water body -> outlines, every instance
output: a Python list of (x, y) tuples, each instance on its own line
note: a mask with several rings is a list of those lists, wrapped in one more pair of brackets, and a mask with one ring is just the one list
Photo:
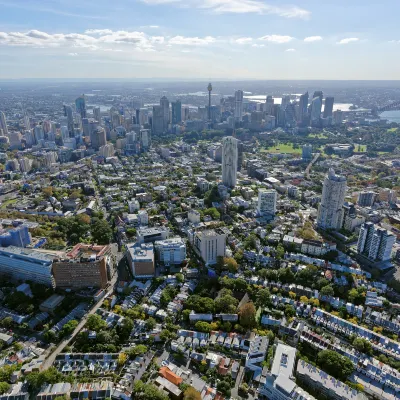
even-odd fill
[(381, 114), (380, 115), (381, 119), (385, 119), (389, 122), (399, 123), (400, 125), (400, 110), (396, 111), (386, 111)]

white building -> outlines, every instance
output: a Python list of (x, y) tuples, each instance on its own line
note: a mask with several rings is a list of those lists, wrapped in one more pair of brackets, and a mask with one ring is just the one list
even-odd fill
[(140, 209), (140, 206), (139, 201), (135, 200), (137, 199), (133, 199), (130, 201), (128, 201), (129, 213), (134, 213)]
[(8, 130), (7, 126), (6, 117), (4, 113), (5, 112), (0, 111), (0, 128), (3, 132), (4, 137), (5, 136), (8, 135)]
[(201, 217), (200, 213), (196, 210), (190, 209), (188, 212), (188, 219), (190, 223), (196, 224), (200, 223), (200, 217)]
[(343, 217), (343, 207), (347, 185), (347, 181), (344, 176), (336, 175), (334, 170), (331, 168), (324, 180), (321, 203), (318, 210), (317, 224), (319, 228), (326, 229), (339, 229), (342, 227)]
[(222, 161), (222, 181), (225, 186), (229, 187), (233, 187), (236, 185), (237, 175), (238, 145), (238, 140), (233, 137), (229, 136), (223, 138)]
[(194, 234), (193, 243), (195, 250), (204, 261), (208, 265), (212, 265), (217, 263), (217, 256), (225, 256), (226, 246), (226, 235), (220, 231), (214, 230), (202, 230), (204, 231), (199, 231)]
[(376, 226), (372, 222), (367, 222), (362, 225), (360, 230), (357, 247), (358, 254), (362, 254), (372, 261), (377, 262), (387, 261), (391, 259), (391, 257), (393, 246), (396, 241), (396, 237), (390, 232)]
[(146, 210), (140, 210), (138, 213), (138, 217), (140, 225), (145, 226), (147, 226), (149, 222), (148, 214)]
[(243, 92), (242, 90), (238, 90), (236, 91), (235, 92), (235, 104), (234, 115), (235, 121), (242, 121), (243, 107)]
[(111, 157), (113, 156), (115, 151), (112, 143), (111, 143), (103, 145), (99, 149), (99, 155), (105, 158)]
[(263, 216), (268, 215), (275, 215), (276, 211), (277, 199), (277, 194), (276, 190), (272, 189), (259, 189), (258, 196), (258, 205), (257, 210), (259, 214)]
[(182, 238), (176, 237), (177, 238), (172, 238), (155, 242), (155, 247), (158, 261), (163, 264), (168, 266), (171, 265), (181, 265), (186, 258), (186, 245)]

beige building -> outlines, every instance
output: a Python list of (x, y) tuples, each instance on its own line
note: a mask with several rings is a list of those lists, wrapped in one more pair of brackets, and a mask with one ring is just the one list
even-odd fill
[(217, 229), (216, 230), (210, 229), (212, 230), (206, 230), (195, 232), (193, 240), (194, 249), (207, 265), (212, 265), (217, 263), (217, 257), (221, 256), (225, 256), (226, 244), (226, 235), (221, 231)]

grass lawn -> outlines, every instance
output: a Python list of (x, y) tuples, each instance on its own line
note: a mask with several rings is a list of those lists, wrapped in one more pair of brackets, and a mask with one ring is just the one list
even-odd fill
[(0, 208), (3, 209), (4, 209), (8, 206), (7, 205), (16, 203), (17, 201), (17, 199), (7, 199), (9, 200), (5, 200), (2, 204)]
[(399, 129), (395, 127), (387, 129), (387, 132), (395, 132)]
[(275, 154), (283, 153), (290, 154), (300, 154), (303, 152), (302, 151), (301, 147), (300, 147), (296, 149), (293, 148), (293, 144), (285, 145), (287, 144), (279, 144), (279, 145), (275, 147), (271, 147), (267, 149), (262, 149), (261, 152)]
[(355, 144), (355, 148), (354, 151), (357, 152), (366, 152), (367, 150), (367, 146), (365, 145), (361, 145)]

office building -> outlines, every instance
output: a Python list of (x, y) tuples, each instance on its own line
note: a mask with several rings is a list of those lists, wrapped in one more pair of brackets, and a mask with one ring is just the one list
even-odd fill
[(101, 288), (106, 287), (112, 274), (113, 268), (113, 256), (109, 245), (104, 246), (100, 245), (90, 245), (81, 243), (74, 246), (72, 250), (53, 262), (53, 271), (55, 282), (57, 288), (77, 290), (90, 287)]
[(311, 160), (312, 158), (312, 145), (310, 144), (306, 144), (302, 146), (302, 159), (305, 160)]
[(99, 148), (107, 144), (106, 135), (105, 129), (99, 126), (97, 127), (91, 131), (90, 137), (91, 143), (91, 147), (96, 150), (99, 150)]
[(242, 90), (239, 90), (235, 91), (235, 104), (234, 115), (235, 121), (240, 122), (242, 121), (243, 107), (243, 92)]
[(181, 265), (186, 258), (186, 245), (182, 238), (177, 237), (155, 242), (155, 248), (158, 261), (162, 264), (166, 266), (175, 265)]
[(96, 120), (101, 126), (102, 124), (101, 111), (100, 107), (94, 107), (93, 110), (93, 116), (94, 120)]
[(336, 175), (334, 170), (331, 168), (325, 178), (323, 185), (322, 196), (318, 211), (317, 224), (319, 228), (326, 229), (339, 229), (342, 227), (343, 215), (343, 207), (345, 195), (347, 187), (347, 182), (345, 176)]
[(313, 97), (313, 99), (317, 97), (319, 97), (321, 101), (321, 105), (322, 104), (323, 98), (323, 92), (321, 91), (315, 91)]
[(319, 123), (321, 115), (322, 103), (322, 101), (320, 97), (318, 96), (316, 97), (314, 97), (311, 103), (310, 108), (310, 116), (311, 124), (315, 124)]
[(86, 108), (86, 103), (84, 95), (82, 95), (75, 100), (75, 104), (77, 113), (81, 116), (81, 120), (82, 119), (87, 117)]
[(180, 100), (178, 100), (176, 101), (171, 103), (172, 109), (172, 124), (174, 125), (178, 124), (182, 122), (182, 105)]
[(153, 135), (161, 135), (164, 131), (164, 111), (161, 105), (155, 105), (154, 107), (153, 105), (152, 124), (152, 131)]
[(258, 213), (262, 216), (274, 216), (276, 212), (277, 198), (277, 194), (276, 190), (272, 189), (264, 189), (260, 188), (258, 192), (258, 205), (257, 209)]
[(13, 150), (21, 148), (21, 139), (22, 137), (20, 133), (21, 132), (13, 131), (9, 133), (8, 136), (9, 141), (10, 149)]
[(362, 207), (369, 207), (373, 206), (377, 194), (371, 191), (364, 191), (359, 193), (357, 201), (357, 204)]
[(396, 241), (396, 237), (390, 232), (384, 229), (378, 227), (371, 222), (366, 222), (361, 226), (357, 246), (357, 252), (363, 255), (373, 262), (382, 262), (390, 260), (393, 246)]
[(325, 118), (332, 117), (333, 115), (334, 97), (328, 96), (325, 98), (325, 102), (323, 116)]
[(225, 186), (230, 187), (234, 187), (236, 184), (237, 175), (238, 149), (238, 140), (233, 137), (229, 136), (223, 138), (222, 143), (222, 181)]
[(12, 280), (31, 281), (43, 284), (47, 286), (54, 287), (55, 283), (52, 273), (52, 265), (54, 257), (48, 254), (44, 254), (37, 251), (13, 246), (5, 248), (0, 248), (0, 275), (4, 276)]
[(153, 244), (151, 243), (145, 244), (131, 243), (127, 245), (127, 252), (126, 252), (128, 264), (131, 269), (132, 273), (135, 278), (152, 278), (155, 274), (154, 251)]
[(302, 122), (306, 117), (307, 119), (308, 111), (308, 107), (309, 95), (307, 91), (306, 93), (300, 96), (299, 109), (299, 119), (298, 117), (299, 122)]
[(29, 231), (28, 226), (24, 224), (20, 224), (12, 227), (1, 227), (0, 232), (0, 246), (3, 247), (15, 246), (16, 247), (24, 247), (28, 246), (31, 242), (31, 237)]
[(274, 101), (273, 97), (269, 95), (268, 97), (267, 95), (265, 106), (265, 112), (269, 115), (274, 115)]
[(70, 135), (71, 136), (73, 136), (74, 132), (74, 121), (72, 107), (68, 105), (64, 105), (64, 114), (67, 118), (67, 128)]
[(41, 125), (38, 125), (34, 127), (34, 134), (36, 143), (40, 142), (39, 141), (44, 139), (44, 131)]
[(221, 256), (225, 256), (226, 244), (226, 235), (222, 231), (218, 230), (202, 230), (204, 231), (199, 231), (194, 234), (193, 242), (194, 248), (197, 253), (204, 261), (208, 265), (212, 265), (217, 263), (217, 257)]
[(163, 130), (164, 132), (168, 130), (168, 126), (170, 121), (169, 101), (164, 95), (160, 100), (160, 105), (162, 109), (163, 117)]

